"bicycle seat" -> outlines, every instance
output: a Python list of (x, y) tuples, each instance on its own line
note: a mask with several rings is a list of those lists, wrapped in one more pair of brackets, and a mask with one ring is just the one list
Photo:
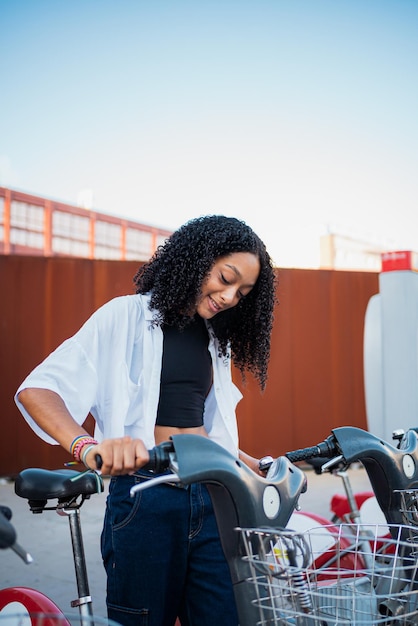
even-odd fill
[(30, 468), (22, 471), (17, 477), (15, 483), (15, 493), (19, 496), (28, 500), (32, 511), (41, 513), (47, 501), (53, 499), (58, 499), (58, 503), (64, 503), (70, 500), (73, 500), (79, 496), (88, 497), (93, 494), (103, 492), (104, 488), (102, 479), (96, 472), (81, 472), (74, 470), (67, 469), (57, 470), (48, 470), (40, 468)]

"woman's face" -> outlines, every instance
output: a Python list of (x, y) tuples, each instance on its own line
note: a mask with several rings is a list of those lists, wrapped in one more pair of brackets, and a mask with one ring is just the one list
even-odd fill
[(240, 300), (248, 294), (254, 286), (260, 273), (260, 263), (257, 255), (247, 252), (237, 252), (217, 259), (202, 286), (202, 292), (196, 307), (196, 311), (203, 319), (210, 319), (220, 312), (236, 306)]

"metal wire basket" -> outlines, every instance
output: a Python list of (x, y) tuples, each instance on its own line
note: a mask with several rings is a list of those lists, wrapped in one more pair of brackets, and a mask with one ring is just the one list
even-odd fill
[(398, 490), (395, 492), (400, 494), (401, 503), (400, 507), (400, 511), (402, 515), (402, 520), (403, 524), (410, 526), (411, 529), (415, 527), (415, 535), (418, 536), (418, 489), (408, 489), (406, 490)]
[(418, 624), (418, 542), (416, 538), (416, 529), (405, 525), (376, 525), (342, 524), (314, 527), (302, 534), (290, 530), (256, 529), (238, 529), (242, 537), (249, 569), (248, 583), (253, 585), (253, 602), (259, 609), (259, 624), (310, 626), (329, 626), (344, 625), (373, 626), (379, 624), (391, 624), (408, 625)]

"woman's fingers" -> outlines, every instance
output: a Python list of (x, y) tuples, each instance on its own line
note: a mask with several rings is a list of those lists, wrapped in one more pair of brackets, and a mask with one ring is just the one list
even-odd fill
[(132, 473), (137, 469), (141, 467), (148, 462), (149, 458), (148, 452), (142, 440), (138, 439), (133, 439), (127, 435), (121, 438), (109, 439), (105, 440), (91, 450), (87, 456), (86, 460), (89, 467), (96, 467), (95, 456), (99, 454), (102, 462), (101, 469), (102, 474), (115, 476), (119, 475)]

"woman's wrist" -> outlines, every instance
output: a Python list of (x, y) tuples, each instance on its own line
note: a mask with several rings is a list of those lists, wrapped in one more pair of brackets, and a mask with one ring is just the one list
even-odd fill
[(83, 462), (83, 454), (84, 448), (88, 445), (96, 445), (99, 443), (95, 439), (87, 434), (83, 434), (76, 437), (72, 442), (70, 446), (70, 452), (76, 461), (80, 463)]
[(87, 457), (92, 450), (96, 447), (97, 443), (98, 442), (94, 443), (86, 444), (82, 450), (81, 457), (81, 461), (85, 466), (88, 469), (96, 469), (87, 463)]

